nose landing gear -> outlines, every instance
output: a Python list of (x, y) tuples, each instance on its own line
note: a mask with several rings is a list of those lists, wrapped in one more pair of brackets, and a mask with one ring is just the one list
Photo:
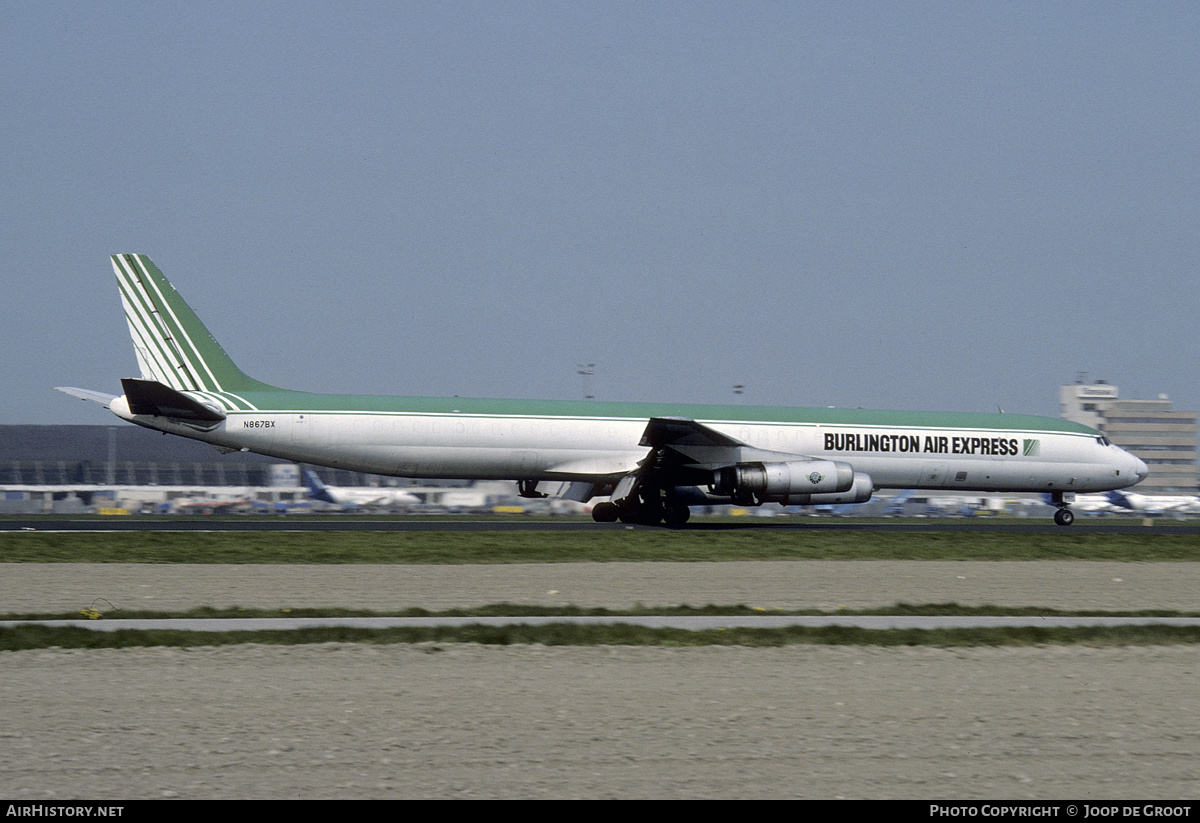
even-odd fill
[(1069, 526), (1073, 524), (1074, 520), (1074, 513), (1069, 509), (1069, 505), (1074, 502), (1075, 495), (1071, 492), (1054, 492), (1051, 496), (1052, 503), (1058, 508), (1054, 515), (1054, 522), (1060, 526)]

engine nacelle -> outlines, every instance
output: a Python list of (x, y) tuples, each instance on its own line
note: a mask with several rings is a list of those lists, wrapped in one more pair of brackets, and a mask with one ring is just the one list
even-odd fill
[(873, 482), (870, 476), (864, 473), (855, 472), (852, 487), (844, 492), (790, 495), (786, 500), (782, 499), (774, 500), (785, 505), (829, 505), (863, 503), (868, 502), (873, 494)]
[(767, 502), (789, 503), (800, 497), (809, 497), (815, 494), (829, 494), (847, 492), (855, 486), (855, 473), (849, 464), (832, 461), (813, 460), (763, 463), (741, 463), (717, 469), (711, 489), (714, 494), (728, 496), (738, 505), (757, 505)]

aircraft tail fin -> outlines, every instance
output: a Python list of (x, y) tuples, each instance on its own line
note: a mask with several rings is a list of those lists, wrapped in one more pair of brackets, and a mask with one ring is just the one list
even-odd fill
[(269, 390), (273, 388), (250, 377), (240, 370), (149, 257), (139, 254), (122, 254), (111, 256), (142, 379), (155, 381), (177, 391), (226, 391)]
[(1129, 509), (1133, 509), (1133, 505), (1128, 497), (1119, 491), (1115, 490), (1106, 493), (1106, 498), (1110, 504)]
[(304, 478), (305, 484), (308, 488), (307, 497), (318, 500), (329, 503), (335, 503), (337, 502), (316, 473), (310, 469), (304, 469), (302, 473)]

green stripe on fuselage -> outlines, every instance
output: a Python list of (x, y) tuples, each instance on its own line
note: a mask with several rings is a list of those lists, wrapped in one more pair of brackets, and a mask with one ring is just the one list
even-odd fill
[(902, 411), (855, 409), (651, 403), (628, 403), (609, 401), (561, 401), (482, 398), (440, 398), (361, 395), (333, 395), (279, 390), (271, 392), (240, 392), (242, 396), (261, 412), (413, 414), (632, 420), (646, 420), (652, 417), (683, 417), (695, 420), (739, 424), (763, 424), (984, 430), (1008, 432), (1056, 432), (1093, 436), (1097, 433), (1091, 428), (1062, 419), (1020, 414)]

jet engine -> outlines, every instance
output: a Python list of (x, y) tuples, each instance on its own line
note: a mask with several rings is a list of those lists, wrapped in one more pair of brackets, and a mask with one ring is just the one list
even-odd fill
[(873, 481), (868, 474), (860, 472), (854, 472), (854, 481), (850, 489), (843, 492), (789, 495), (787, 499), (773, 500), (786, 505), (831, 505), (864, 503), (869, 501), (873, 494)]
[[(849, 464), (832, 461), (813, 460), (763, 463), (741, 463), (719, 468), (714, 474), (714, 481), (710, 488), (713, 494), (730, 497), (735, 504), (752, 506), (767, 502), (777, 502), (787, 504), (806, 504), (810, 496), (847, 492), (856, 486), (856, 474)], [(862, 474), (868, 486), (871, 478)]]

